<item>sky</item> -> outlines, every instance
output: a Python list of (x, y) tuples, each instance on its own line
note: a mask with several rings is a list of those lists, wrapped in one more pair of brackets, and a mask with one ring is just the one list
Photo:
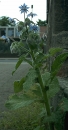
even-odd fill
[(3, 16), (7, 16), (12, 18), (16, 18), (22, 21), (24, 21), (24, 14), (23, 13), (21, 14), (19, 7), (20, 6), (24, 4), (25, 3), (29, 8), (30, 6), (29, 10), (30, 11), (26, 14), (26, 18), (28, 13), (29, 14), (31, 11), (31, 5), (33, 5), (33, 13), (36, 13), (38, 15), (32, 18), (34, 19), (31, 19), (35, 22), (39, 20), (37, 19), (46, 20), (46, 8), (47, 10), (46, 4), (47, 0), (0, 0), (0, 17)]

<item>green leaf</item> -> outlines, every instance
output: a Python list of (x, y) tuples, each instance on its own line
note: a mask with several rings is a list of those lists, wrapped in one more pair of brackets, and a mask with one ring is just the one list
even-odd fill
[(25, 58), (24, 61), (25, 61), (32, 66), (33, 66), (31, 60)]
[(38, 53), (36, 57), (36, 60), (34, 61), (39, 62), (43, 61), (45, 55), (42, 53)]
[(40, 126), (38, 126), (33, 130), (40, 130)]
[(42, 78), (44, 86), (44, 87), (49, 85), (50, 79), (50, 73), (46, 71), (44, 72), (46, 73), (42, 74)]
[(35, 82), (35, 78), (37, 77), (36, 71), (35, 70), (31, 68), (28, 73), (26, 77), (26, 81), (23, 85), (23, 87), (25, 90), (29, 90), (31, 86), (32, 87), (33, 86)]
[(40, 97), (41, 99), (42, 95), (42, 92), (39, 84), (35, 84), (35, 87), (33, 87), (32, 91), (35, 95)]
[(62, 54), (61, 54), (58, 56), (57, 57), (54, 61), (51, 67), (51, 71), (55, 71), (65, 60), (68, 56), (68, 53), (64, 53)]
[(50, 48), (49, 50), (49, 54), (52, 56), (56, 54), (58, 52), (60, 52), (64, 49), (57, 47), (59, 48)]
[(34, 130), (43, 130), (45, 129), (41, 126), (37, 126)]
[(42, 108), (42, 110), (39, 115), (39, 118), (43, 118), (46, 114), (47, 113), (45, 108)]
[(66, 112), (67, 110), (68, 112), (68, 99), (67, 98), (63, 98), (61, 104), (60, 103), (61, 107), (60, 105), (61, 110)]
[(14, 92), (16, 93), (20, 92), (23, 88), (23, 86), (19, 87), (19, 81), (15, 81), (14, 84)]
[(68, 56), (68, 53), (64, 53), (62, 54), (61, 54), (56, 58), (52, 64), (51, 69), (51, 74), (52, 78), (56, 75), (64, 62)]
[(50, 73), (46, 71), (43, 75), (42, 73), (42, 78), (45, 89), (46, 89), (47, 85), (49, 88), (48, 92), (47, 90), (48, 94), (48, 97), (51, 98), (51, 97), (55, 96), (55, 95), (60, 89), (59, 81), (58, 81), (57, 77), (53, 77), (55, 78), (51, 81), (51, 74)]
[(18, 61), (15, 67), (15, 69), (19, 69), (18, 68), (24, 60), (26, 58), (22, 56), (21, 56)]
[(34, 99), (30, 99), (32, 98), (30, 97), (25, 94), (24, 94), (20, 97), (16, 96), (18, 95), (14, 95), (5, 103), (7, 104), (5, 104), (7, 108), (13, 110), (11, 109), (16, 109), (27, 106), (35, 101)]
[(57, 94), (55, 93), (58, 93), (60, 89), (60, 87), (59, 82), (57, 77), (55, 77), (49, 85), (49, 91), (47, 91), (48, 93), (48, 97), (51, 98)]
[(49, 58), (50, 56), (50, 54), (45, 54), (44, 59), (44, 60)]
[(40, 61), (40, 63), (44, 61), (51, 56), (49, 55), (51, 54), (44, 54), (41, 52), (36, 54), (37, 56), (36, 57), (36, 61), (35, 59), (36, 63), (39, 63)]
[(16, 64), (15, 69), (12, 73), (13, 76), (14, 73), (18, 68), (24, 60), (26, 58), (23, 56), (21, 56)]
[(48, 122), (46, 123), (51, 122), (56, 122), (57, 121), (55, 113), (51, 113), (51, 116), (45, 116), (43, 120), (43, 123), (45, 123)]
[(19, 80), (14, 82), (14, 92), (17, 93), (22, 91), (23, 89), (23, 84), (25, 81), (25, 77), (23, 77), (19, 82)]

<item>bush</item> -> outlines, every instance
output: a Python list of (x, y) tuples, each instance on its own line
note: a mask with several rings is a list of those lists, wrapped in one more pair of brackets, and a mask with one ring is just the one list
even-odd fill
[(40, 121), (34, 122), (34, 120), (36, 120), (40, 111), (41, 107), (40, 109), (40, 104), (36, 103), (31, 105), (30, 106), (18, 109), (14, 111), (5, 112), (4, 111), (2, 115), (3, 117), (0, 121), (0, 130), (34, 130), (34, 129), (38, 124), (39, 126)]
[(10, 45), (6, 42), (4, 41), (6, 40), (0, 39), (0, 53), (4, 53), (6, 51), (10, 51)]
[(0, 39), (0, 58), (17, 58), (18, 56), (18, 54), (11, 54), (10, 49), (10, 44), (6, 42), (4, 41), (6, 40)]

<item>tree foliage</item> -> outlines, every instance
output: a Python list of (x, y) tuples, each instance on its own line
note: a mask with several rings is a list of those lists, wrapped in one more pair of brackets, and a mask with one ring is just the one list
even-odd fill
[(8, 25), (13, 26), (12, 22), (9, 21), (9, 17), (5, 16), (1, 16), (3, 17), (0, 17), (0, 26), (10, 26)]
[(43, 21), (39, 19), (37, 22), (37, 25), (42, 26), (46, 26), (47, 25), (47, 21), (45, 20)]

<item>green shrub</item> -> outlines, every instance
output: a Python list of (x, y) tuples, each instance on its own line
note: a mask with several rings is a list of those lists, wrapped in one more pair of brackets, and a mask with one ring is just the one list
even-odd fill
[(3, 117), (0, 121), (0, 130), (33, 130), (38, 124), (39, 126), (40, 120), (39, 120), (36, 122), (33, 121), (36, 120), (40, 111), (41, 107), (40, 109), (40, 104), (36, 103), (36, 104), (29, 105), (28, 107), (21, 108), (14, 111), (4, 112), (2, 114)]
[(0, 39), (0, 53), (2, 53), (3, 51), (3, 53), (7, 51), (10, 51), (10, 45), (6, 42), (4, 41), (6, 40)]

